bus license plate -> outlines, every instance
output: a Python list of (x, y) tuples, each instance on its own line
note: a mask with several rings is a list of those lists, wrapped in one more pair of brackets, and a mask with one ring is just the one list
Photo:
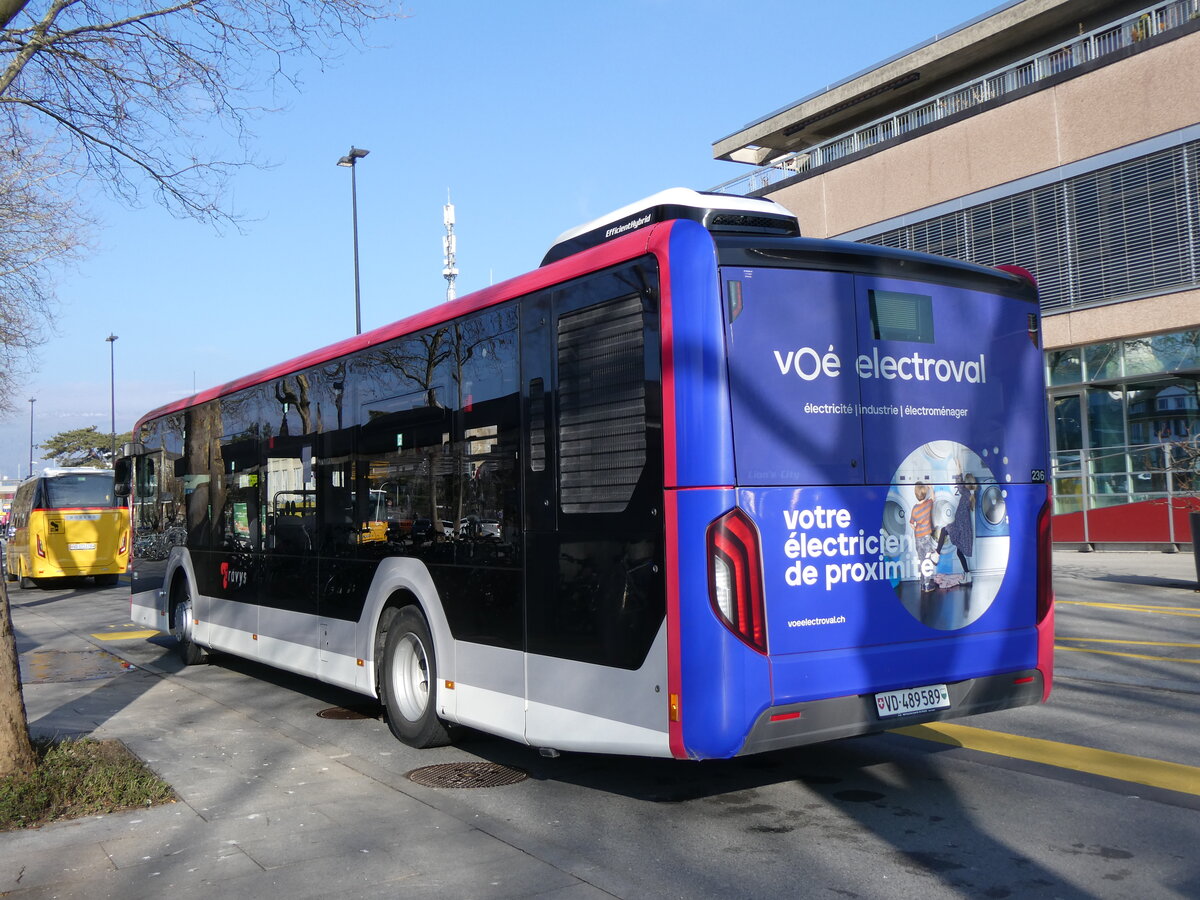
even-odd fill
[(95, 542), (89, 542), (87, 543), (72, 543), (68, 544), (68, 551), (76, 551), (95, 550), (97, 546)]
[(932, 710), (949, 708), (950, 702), (947, 686), (942, 684), (877, 693), (876, 698), (877, 711), (880, 718), (917, 713)]

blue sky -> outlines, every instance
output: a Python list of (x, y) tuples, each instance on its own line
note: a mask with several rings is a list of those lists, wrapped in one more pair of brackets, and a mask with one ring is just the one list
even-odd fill
[(352, 145), (372, 151), (357, 169), (363, 330), (368, 330), (441, 302), (445, 294), (441, 257), (442, 211), (448, 188), (457, 209), (459, 295), (534, 268), (560, 232), (669, 186), (708, 189), (749, 169), (712, 159), (711, 144), (743, 125), (995, 7), (1000, 0), (786, 0), (766, 6), (715, 0), (515, 0), (408, 0), (408, 18), (377, 27), (365, 52), (350, 51), (326, 70), (308, 67), (301, 94), (285, 97), (286, 108), (257, 122), (255, 153), (273, 165), (239, 172), (232, 186), (232, 205), (249, 220), (241, 232), (174, 218), (151, 203), (131, 211), (97, 194), (91, 206), (99, 221), (89, 254), (59, 275), (56, 327), (8, 420), (0, 421), (0, 477), (28, 474), (31, 396), (35, 443), (66, 429), (93, 425), (106, 434), (110, 426), (110, 333), (115, 333), (116, 430), (123, 431), (154, 407), (354, 334), (354, 294), (349, 170), (335, 166)]

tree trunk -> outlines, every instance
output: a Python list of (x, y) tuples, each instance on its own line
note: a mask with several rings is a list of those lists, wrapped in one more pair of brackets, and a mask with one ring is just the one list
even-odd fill
[(21, 686), (19, 664), (9, 605), (6, 581), (0, 576), (0, 777), (31, 772), (35, 768), (36, 761), (30, 739)]

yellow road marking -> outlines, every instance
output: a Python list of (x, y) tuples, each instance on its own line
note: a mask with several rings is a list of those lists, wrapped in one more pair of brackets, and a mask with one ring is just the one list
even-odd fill
[(1057, 600), (1056, 604), (1077, 605), (1126, 611), (1147, 612), (1190, 617), (1200, 617), (1200, 609), (1183, 607), (1125, 604), (1119, 604), (1085, 601), (1075, 601)]
[(932, 723), (894, 729), (895, 733), (993, 754), (1102, 776), (1132, 783), (1200, 796), (1200, 768), (1052, 741), (1025, 737), (966, 726), (943, 723)]
[(146, 639), (159, 634), (161, 632), (154, 630), (114, 632), (92, 634), (91, 636), (96, 639), (106, 641), (121, 640)]
[(1166, 657), (1086, 648), (1056, 645), (1055, 649), (1070, 652), (1080, 652), (1156, 661), (1179, 662), (1195, 664), (1200, 664), (1200, 660), (1177, 657)]
[(1121, 639), (1107, 639), (1072, 637), (1057, 635), (1055, 640), (1063, 640), (1077, 642), (1118, 644), (1127, 645), (1200, 648), (1200, 643), (1157, 642), (1151, 641), (1136, 641)]

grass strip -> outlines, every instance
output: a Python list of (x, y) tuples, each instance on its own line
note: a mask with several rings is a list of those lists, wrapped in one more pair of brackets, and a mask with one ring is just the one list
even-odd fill
[(0, 831), (37, 827), (57, 821), (147, 807), (176, 800), (172, 788), (129, 751), (120, 741), (86, 739), (34, 740), (37, 766), (32, 773), (0, 779)]

